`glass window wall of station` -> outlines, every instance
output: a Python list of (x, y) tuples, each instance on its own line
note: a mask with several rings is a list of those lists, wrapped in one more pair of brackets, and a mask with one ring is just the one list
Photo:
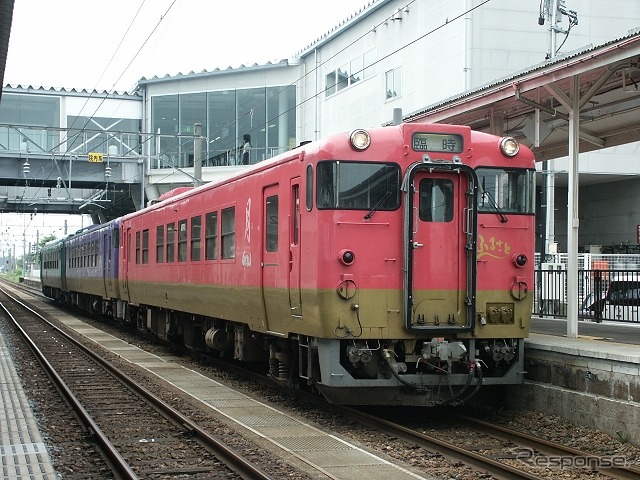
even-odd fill
[(91, 152), (114, 156), (128, 156), (141, 154), (140, 137), (140, 132), (141, 121), (137, 119), (123, 119), (77, 116), (67, 116), (67, 131), (63, 133), (63, 137), (66, 141), (66, 152), (73, 155), (85, 155)]
[(60, 143), (60, 97), (28, 94), (30, 95), (13, 94), (4, 92), (2, 96), (2, 107), (0, 111), (0, 150), (21, 151), (27, 151), (35, 153), (49, 153), (55, 150)]
[(194, 156), (194, 125), (199, 122), (202, 126), (202, 135), (206, 138), (202, 143), (203, 166), (217, 166), (242, 164), (242, 151), (248, 151), (248, 163), (253, 164), (295, 147), (296, 107), (295, 86), (276, 86), (234, 90), (213, 91), (198, 93), (155, 96), (151, 98), (151, 120), (152, 130), (156, 135), (156, 140), (152, 146), (152, 168), (192, 167)]

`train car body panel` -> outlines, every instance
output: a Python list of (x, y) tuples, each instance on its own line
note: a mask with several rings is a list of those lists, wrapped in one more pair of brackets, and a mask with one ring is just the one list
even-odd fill
[(120, 292), (118, 274), (118, 258), (119, 248), (118, 244), (119, 220), (114, 220), (106, 224), (90, 226), (54, 243), (46, 245), (43, 250), (44, 254), (42, 258), (46, 260), (48, 252), (54, 248), (61, 248), (64, 253), (60, 258), (59, 271), (64, 280), (53, 285), (50, 281), (45, 279), (52, 272), (42, 264), (43, 290), (45, 295), (98, 313), (114, 313), (114, 303), (120, 298)]
[[(458, 404), (483, 385), (522, 383), (524, 367), (524, 338), (528, 335), (532, 301), (529, 289), (533, 281), (535, 166), (532, 152), (513, 141), (451, 125), (406, 124), (334, 135), (253, 166), (225, 181), (171, 192), (158, 203), (120, 218), (118, 240), (119, 318), (130, 321), (171, 342), (232, 356), (237, 360), (267, 362), (270, 374), (284, 383), (315, 388), (332, 402), (407, 405)], [(84, 283), (77, 288), (106, 290), (106, 285)]]
[(118, 265), (118, 250), (119, 220), (115, 220), (103, 225), (95, 225), (81, 231), (65, 240), (68, 252), (68, 262), (66, 274), (68, 290), (72, 292), (80, 292), (102, 298), (119, 298)]

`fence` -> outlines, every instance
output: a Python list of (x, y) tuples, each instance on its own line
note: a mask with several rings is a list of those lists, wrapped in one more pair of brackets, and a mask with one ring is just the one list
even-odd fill
[[(640, 255), (622, 255), (580, 254), (578, 261), (578, 316), (583, 319), (623, 321), (628, 322), (640, 322)], [(566, 317), (568, 298), (567, 283), (566, 254), (552, 256), (551, 262), (537, 262), (535, 272), (535, 290), (533, 315)]]

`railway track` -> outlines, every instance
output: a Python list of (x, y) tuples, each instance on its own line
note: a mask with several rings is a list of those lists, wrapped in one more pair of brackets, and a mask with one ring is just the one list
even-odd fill
[(513, 448), (515, 459), (540, 468), (547, 468), (564, 466), (581, 468), (587, 471), (597, 472), (605, 478), (624, 480), (640, 479), (640, 468), (630, 465), (627, 459), (617, 456), (602, 457), (581, 450), (527, 434), (522, 432), (464, 415), (455, 415), (455, 419), (457, 426), (469, 428), (480, 434), (486, 434), (517, 446)]
[[(406, 418), (393, 421), (382, 417), (389, 417), (387, 410), (372, 414), (359, 409), (337, 405), (328, 405), (323, 398), (300, 391), (287, 391), (289, 395), (293, 395), (308, 403), (341, 415), (350, 422), (355, 421), (365, 425), (370, 432), (381, 432), (394, 439), (401, 439), (414, 447), (422, 448), (434, 455), (442, 456), (452, 464), (465, 465), (478, 472), (496, 479), (513, 480), (535, 480), (565, 478), (640, 480), (640, 469), (629, 464), (628, 459), (617, 456), (604, 457), (501, 426), (447, 410), (446, 426), (437, 429), (432, 433), (414, 426), (416, 422)], [(249, 379), (253, 383), (260, 383), (273, 386), (272, 382), (262, 375), (247, 371), (227, 364), (224, 369), (233, 371), (238, 375)], [(433, 415), (424, 415), (424, 417), (433, 419)], [(427, 474), (434, 473), (427, 470)]]
[[(622, 479), (640, 479), (640, 470), (630, 465), (624, 458), (595, 456), (591, 453), (585, 452), (471, 418), (451, 414), (449, 409), (446, 413), (448, 426), (432, 429), (434, 422), (425, 422), (420, 426), (419, 418), (433, 418), (433, 411), (428, 415), (421, 414), (408, 420), (400, 415), (393, 422), (391, 413), (388, 409), (379, 414), (368, 414), (362, 411), (327, 404), (321, 398), (287, 390), (288, 397), (294, 392), (306, 402), (321, 403), (323, 408), (339, 414), (351, 422), (357, 422), (378, 439), (382, 438), (377, 432), (381, 432), (393, 440), (377, 442), (378, 447), (382, 444), (391, 444), (398, 439), (405, 441), (404, 449), (415, 451), (415, 458), (445, 458), (455, 467), (473, 469), (483, 478), (510, 479), (535, 479), (578, 478), (601, 479), (611, 478)], [(268, 383), (263, 375), (254, 375), (242, 369), (238, 374), (251, 379), (251, 384)], [(422, 467), (429, 476), (435, 472), (427, 467)], [(227, 364), (225, 370), (235, 370)]]
[(443, 430), (437, 429), (434, 433), (412, 426), (408, 426), (411, 420), (393, 421), (382, 418), (380, 414), (372, 414), (348, 407), (336, 407), (341, 413), (372, 428), (432, 452), (436, 452), (447, 458), (469, 465), (481, 472), (485, 472), (498, 479), (518, 480), (522, 479), (533, 480), (564, 478), (593, 478), (627, 480), (640, 480), (640, 469), (629, 464), (627, 459), (615, 456), (603, 457), (498, 425), (448, 411), (449, 418), (444, 422), (451, 427)]
[(109, 478), (109, 471), (118, 478), (131, 479), (150, 477), (157, 478), (212, 478), (271, 479), (270, 475), (234, 451), (184, 415), (161, 400), (114, 367), (111, 363), (63, 332), (39, 314), (0, 288), (1, 314), (12, 321), (56, 386), (81, 420), (105, 460), (98, 462), (96, 454), (90, 463), (94, 471), (86, 471), (81, 474), (93, 478)]

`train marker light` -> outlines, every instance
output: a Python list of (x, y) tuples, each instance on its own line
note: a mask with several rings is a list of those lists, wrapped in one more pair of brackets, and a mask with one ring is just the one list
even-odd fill
[(339, 259), (340, 262), (345, 265), (351, 265), (355, 260), (355, 253), (349, 250), (345, 249), (340, 252)]
[(508, 157), (513, 157), (517, 155), (519, 151), (519, 142), (512, 137), (503, 137), (500, 142), (500, 148), (503, 154)]
[(523, 267), (527, 264), (528, 260), (527, 256), (524, 254), (517, 254), (512, 257), (512, 260), (515, 266), (522, 268)]
[(368, 132), (362, 129), (358, 129), (351, 132), (350, 137), (350, 142), (352, 147), (356, 150), (362, 151), (368, 148), (370, 144), (370, 136)]

